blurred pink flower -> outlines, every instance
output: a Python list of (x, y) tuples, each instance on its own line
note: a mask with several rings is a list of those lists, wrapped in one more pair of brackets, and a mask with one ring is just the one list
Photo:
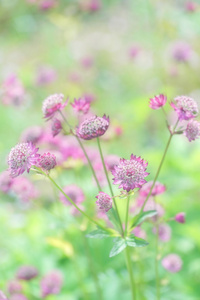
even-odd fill
[(0, 191), (2, 191), (4, 193), (8, 193), (10, 190), (12, 186), (13, 182), (13, 178), (11, 178), (11, 177), (8, 172), (9, 171), (5, 171), (1, 173), (0, 174)]
[(75, 102), (71, 103), (71, 105), (73, 108), (75, 112), (80, 113), (87, 114), (90, 108), (90, 102), (87, 101), (86, 98), (82, 97), (78, 99), (74, 99), (74, 101)]
[(166, 104), (167, 98), (165, 95), (161, 94), (158, 95), (153, 98), (150, 98), (149, 107), (155, 110), (156, 110), (162, 107)]
[(191, 1), (187, 1), (185, 4), (185, 7), (186, 11), (191, 12), (195, 12), (198, 8), (198, 4), (195, 2)]
[(37, 73), (36, 82), (36, 84), (40, 86), (49, 84), (55, 81), (57, 77), (55, 70), (51, 67), (45, 66), (41, 66), (43, 67), (40, 67)]
[(53, 137), (54, 137), (60, 133), (62, 129), (62, 124), (60, 120), (56, 118), (55, 117), (52, 121), (51, 128), (52, 129), (52, 133)]
[(8, 300), (8, 299), (2, 291), (0, 289), (0, 300)]
[[(168, 242), (171, 238), (171, 227), (167, 224), (160, 224), (158, 228), (158, 233), (159, 239), (163, 242)], [(156, 228), (153, 228), (153, 231), (156, 235)]]
[(107, 194), (103, 192), (99, 192), (99, 193), (96, 197), (98, 200), (97, 199), (96, 203), (99, 207), (99, 209), (103, 211), (104, 212), (105, 212), (109, 211), (112, 207), (112, 198)]
[(38, 166), (42, 168), (42, 169), (46, 171), (50, 171), (52, 169), (56, 166), (56, 158), (54, 154), (47, 152), (40, 156), (39, 160), (38, 161)]
[(22, 286), (20, 282), (17, 280), (16, 279), (9, 281), (7, 284), (7, 289), (9, 294), (13, 294), (20, 293), (22, 290)]
[(19, 106), (24, 103), (25, 99), (25, 91), (23, 86), (21, 82), (17, 76), (15, 75), (17, 74), (10, 74), (5, 80), (2, 85), (3, 90), (3, 94), (2, 99), (3, 104), (8, 105), (12, 105)]
[(52, 271), (43, 277), (41, 281), (41, 290), (42, 298), (46, 298), (48, 295), (55, 294), (59, 294), (60, 291), (63, 283), (63, 279), (62, 274), (58, 271)]
[(179, 62), (185, 62), (189, 61), (192, 55), (192, 51), (191, 47), (188, 43), (181, 41), (179, 41), (175, 43), (174, 44), (171, 51), (172, 52), (172, 56), (174, 59), (175, 60)]
[(172, 273), (175, 273), (181, 270), (182, 267), (182, 263), (183, 264), (181, 259), (178, 255), (174, 254), (171, 254), (167, 255), (167, 256), (163, 258), (162, 263), (163, 267), (168, 271)]
[(56, 1), (54, 0), (43, 0), (39, 3), (39, 7), (42, 11), (46, 11), (54, 7), (56, 3)]
[(140, 51), (140, 47), (135, 45), (134, 45), (130, 47), (128, 53), (130, 58), (133, 59), (138, 55)]
[[(63, 190), (68, 197), (76, 204), (82, 203), (85, 199), (85, 197), (83, 191), (80, 187), (75, 184), (71, 184), (64, 187)], [(71, 205), (70, 201), (60, 192), (59, 197), (60, 200), (63, 204), (67, 206)]]
[[(155, 196), (163, 193), (167, 190), (166, 189), (165, 185), (161, 184), (160, 182), (156, 182), (153, 189), (151, 193), (151, 196)], [(150, 182), (145, 183), (139, 191), (139, 194), (144, 197), (148, 197), (147, 196), (149, 193), (153, 183), (153, 181), (148, 181)]]
[(90, 140), (94, 138), (96, 138), (103, 135), (107, 130), (109, 126), (109, 117), (105, 117), (107, 116), (105, 115), (102, 117), (96, 117), (98, 116), (91, 117), (82, 122), (79, 126), (76, 131), (77, 136), (85, 140)]
[(32, 183), (28, 178), (24, 177), (20, 176), (22, 177), (18, 177), (13, 180), (12, 188), (11, 189), (17, 197), (21, 200), (25, 202), (27, 202), (32, 199), (34, 199), (38, 197), (38, 191), (37, 191)]
[(108, 170), (112, 172), (114, 169), (114, 167), (118, 165), (120, 161), (120, 157), (114, 154), (109, 155), (105, 156), (105, 163), (107, 167)]
[(43, 101), (42, 111), (44, 116), (47, 120), (51, 119), (58, 111), (60, 111), (67, 105), (68, 101), (67, 99), (63, 104), (64, 95), (62, 94), (54, 94), (52, 95), (51, 95)]
[(132, 231), (135, 236), (143, 239), (146, 239), (147, 235), (146, 237), (146, 232), (139, 226), (136, 227), (132, 230), (134, 231)]
[(92, 67), (94, 62), (92, 58), (93, 57), (88, 57), (90, 56), (86, 57), (83, 57), (81, 60), (81, 65), (86, 69), (91, 68)]
[(10, 296), (10, 300), (28, 300), (28, 299), (25, 295), (21, 294), (14, 294)]
[(101, 1), (99, 0), (82, 0), (80, 3), (80, 5), (81, 9), (85, 11), (92, 12), (98, 11), (101, 7)]
[(20, 280), (23, 280), (28, 281), (38, 276), (38, 270), (33, 266), (27, 265), (23, 265), (25, 266), (21, 266), (18, 270), (16, 274), (16, 278)]
[(179, 212), (181, 213), (176, 214), (175, 219), (178, 223), (185, 223), (185, 213), (183, 212)]
[(23, 142), (32, 142), (34, 144), (38, 143), (41, 138), (42, 138), (43, 132), (43, 128), (39, 126), (32, 126), (24, 130), (21, 136), (20, 140)]
[(184, 131), (184, 135), (188, 138), (189, 142), (193, 141), (199, 138), (200, 136), (200, 122), (197, 121), (192, 119), (193, 120), (191, 120), (187, 123), (187, 127), (186, 128)]

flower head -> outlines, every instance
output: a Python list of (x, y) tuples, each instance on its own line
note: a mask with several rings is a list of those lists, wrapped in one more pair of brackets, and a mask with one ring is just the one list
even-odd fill
[(182, 266), (182, 261), (180, 257), (178, 255), (174, 254), (171, 254), (167, 255), (167, 256), (163, 258), (162, 262), (162, 266), (167, 270), (172, 273), (175, 273), (181, 270)]
[(35, 267), (26, 265), (25, 265), (21, 267), (20, 267), (17, 272), (16, 277), (17, 279), (22, 280), (28, 281), (38, 276), (38, 271)]
[(58, 271), (53, 271), (45, 276), (41, 281), (41, 286), (42, 298), (46, 298), (48, 295), (53, 294), (58, 294), (60, 291), (62, 285), (63, 279), (61, 273)]
[(99, 200), (96, 201), (96, 203), (99, 207), (100, 210), (104, 212), (105, 212), (109, 211), (112, 207), (112, 198), (107, 194), (103, 192), (99, 192), (99, 194), (95, 197)]
[(56, 118), (54, 118), (52, 122), (51, 128), (53, 137), (54, 137), (59, 134), (62, 129), (62, 124), (60, 120)]
[(22, 286), (20, 282), (16, 280), (13, 280), (9, 281), (7, 285), (7, 289), (9, 293), (10, 294), (14, 294), (18, 293), (22, 291)]
[(200, 136), (200, 122), (197, 121), (192, 119), (192, 120), (189, 121), (186, 128), (184, 132), (184, 135), (188, 138), (189, 142), (193, 141), (199, 138)]
[(71, 103), (72, 107), (73, 107), (74, 111), (84, 113), (82, 114), (87, 114), (90, 108), (90, 103), (91, 102), (87, 101), (88, 100), (84, 97), (78, 99), (74, 99), (74, 103)]
[[(81, 188), (75, 184), (70, 184), (72, 185), (65, 186), (63, 189), (63, 190), (68, 197), (76, 204), (78, 204), (84, 201), (85, 199), (84, 193), (83, 192)], [(60, 192), (60, 197), (59, 197), (61, 202), (65, 205), (69, 205), (71, 204), (67, 198), (61, 193)]]
[(154, 97), (155, 98), (150, 98), (149, 107), (155, 110), (156, 110), (160, 108), (166, 104), (167, 98), (165, 95), (161, 94)]
[(173, 102), (172, 101), (171, 105), (174, 109), (178, 115), (179, 120), (188, 120), (196, 117), (199, 111), (198, 112), (198, 107), (196, 101), (193, 99), (187, 96), (178, 96), (174, 99), (175, 103)]
[(56, 159), (55, 155), (48, 152), (40, 156), (39, 162), (39, 166), (44, 170), (48, 171), (52, 169), (56, 166)]
[(28, 143), (22, 143), (17, 145), (13, 148), (11, 150), (9, 154), (8, 161), (9, 169), (11, 177), (16, 177), (20, 175), (26, 171), (29, 173), (31, 166), (36, 165), (39, 157), (41, 155), (37, 154), (38, 148), (37, 148), (30, 142)]
[(176, 214), (175, 219), (178, 223), (185, 223), (185, 213), (183, 212), (179, 212), (181, 213)]
[(43, 103), (42, 110), (44, 117), (45, 118), (49, 120), (50, 119), (54, 116), (57, 111), (61, 110), (66, 106), (68, 101), (63, 102), (64, 95), (62, 94), (52, 94), (54, 95), (50, 95), (49, 97), (45, 99)]
[(109, 117), (107, 117), (104, 115), (105, 116), (101, 117), (94, 116), (87, 119), (80, 124), (76, 131), (77, 136), (85, 140), (92, 140), (90, 139), (96, 138), (103, 135), (107, 130), (109, 126)]
[(143, 178), (149, 175), (150, 174), (146, 172), (146, 168), (148, 164), (148, 163), (140, 157), (134, 156), (136, 155), (131, 154), (130, 160), (122, 159), (120, 159), (120, 161), (118, 165), (114, 167), (112, 173), (114, 177), (113, 179), (114, 181), (113, 183), (117, 185), (118, 184), (119, 184), (119, 188), (122, 188), (128, 192), (133, 189), (136, 188), (141, 188), (144, 183), (147, 181)]
[[(160, 182), (156, 182), (151, 193), (151, 196), (156, 196), (156, 195), (164, 193), (166, 189), (165, 185), (161, 184)], [(149, 193), (153, 183), (153, 181), (149, 181), (149, 182), (143, 185), (139, 192), (140, 195), (146, 197)]]

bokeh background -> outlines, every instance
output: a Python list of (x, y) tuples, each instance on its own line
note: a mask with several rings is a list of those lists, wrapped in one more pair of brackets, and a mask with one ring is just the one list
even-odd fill
[[(176, 95), (190, 95), (200, 104), (200, 2), (148, 0), (133, 1), (129, 0), (75, 1), (0, 0), (0, 78), (1, 82), (0, 125), (0, 171), (7, 169), (7, 157), (11, 148), (21, 140), (22, 133), (30, 126), (47, 126), (43, 118), (41, 109), (43, 100), (52, 93), (62, 93), (72, 101), (84, 95), (92, 99), (92, 111), (100, 116), (105, 113), (110, 116), (111, 126), (102, 141), (104, 154), (114, 154), (128, 159), (131, 153), (143, 156), (149, 163), (149, 180), (153, 179), (168, 137), (165, 119), (161, 111), (152, 111), (148, 105), (149, 98), (160, 93), (166, 94), (170, 102)], [(75, 218), (56, 200), (57, 194), (48, 181), (32, 173), (28, 177), (32, 181), (39, 192), (35, 200), (23, 201), (14, 194), (0, 194), (0, 288), (6, 292), (8, 282), (15, 277), (16, 270), (22, 265), (30, 264), (38, 268), (41, 277), (53, 269), (61, 270), (65, 282), (59, 295), (49, 296), (49, 299), (67, 300), (98, 299), (92, 269), (96, 272), (106, 300), (130, 299), (129, 281), (123, 254), (110, 259), (108, 254), (113, 242), (106, 240), (86, 240), (84, 236), (93, 226), (79, 217)], [(200, 141), (189, 143), (185, 136), (179, 135), (174, 138), (171, 145), (159, 179), (167, 188), (167, 192), (158, 199), (166, 210), (166, 220), (181, 211), (186, 212), (186, 223), (182, 225), (171, 221), (172, 235), (170, 242), (160, 244), (159, 249), (161, 258), (169, 253), (177, 253), (183, 260), (182, 270), (175, 274), (170, 274), (160, 266), (162, 299), (198, 300), (200, 296), (200, 237), (199, 233), (200, 193), (199, 189), (200, 179)], [(138, 299), (155, 299), (154, 249), (155, 237), (149, 224), (144, 226), (149, 244), (148, 248), (131, 251), (138, 288)], [(61, 186), (75, 182), (80, 185), (86, 195), (85, 208), (92, 213), (95, 209), (95, 196), (97, 191), (87, 167), (79, 162), (69, 159), (62, 173), (60, 167), (52, 174)], [(25, 285), (30, 300), (40, 299), (39, 278)], [(168, 103), (166, 107), (169, 123), (174, 124), (175, 117)], [(75, 116), (70, 106), (66, 109), (69, 119), (76, 124)], [(119, 203), (123, 216), (124, 204), (122, 198)], [(91, 141), (87, 143), (95, 147), (95, 142)], [(17, 100), (12, 94), (19, 93)]]

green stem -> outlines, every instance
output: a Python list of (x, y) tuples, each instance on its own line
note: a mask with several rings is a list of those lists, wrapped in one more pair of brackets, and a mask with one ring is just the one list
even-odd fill
[(125, 238), (127, 236), (127, 232), (128, 222), (128, 218), (129, 208), (130, 196), (128, 196), (127, 199), (126, 213), (125, 222), (125, 234), (124, 232)]
[(124, 235), (123, 230), (122, 224), (119, 213), (116, 201), (114, 195), (111, 183), (110, 182), (110, 181), (107, 170), (104, 159), (100, 143), (99, 137), (97, 137), (97, 142), (100, 155), (104, 170), (107, 180), (110, 190), (113, 200), (119, 222), (121, 232), (122, 236)]
[(132, 300), (136, 300), (136, 287), (133, 275), (133, 273), (131, 265), (131, 260), (129, 251), (129, 247), (127, 246), (125, 250), (126, 258), (127, 269), (128, 269), (130, 281), (131, 289), (132, 296)]
[(159, 268), (158, 261), (159, 263), (158, 256), (158, 240), (159, 230), (159, 226), (160, 225), (156, 224), (156, 236), (155, 251), (155, 267), (156, 283), (156, 294), (157, 300), (160, 300), (160, 285), (159, 272)]

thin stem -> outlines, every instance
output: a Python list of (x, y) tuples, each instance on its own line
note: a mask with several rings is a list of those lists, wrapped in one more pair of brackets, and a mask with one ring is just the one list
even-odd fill
[(159, 230), (159, 226), (157, 222), (156, 227), (156, 233), (155, 250), (155, 267), (156, 283), (156, 294), (157, 300), (160, 300), (160, 285), (159, 272), (159, 268), (158, 261), (159, 263), (158, 256), (158, 240)]
[(128, 220), (129, 206), (130, 199), (130, 196), (128, 196), (127, 199), (126, 213), (125, 222), (125, 234), (124, 232), (125, 238), (127, 234)]
[(117, 205), (114, 195), (111, 183), (110, 182), (110, 181), (107, 170), (106, 168), (104, 159), (100, 143), (99, 137), (97, 137), (97, 142), (100, 155), (104, 170), (107, 180), (110, 190), (113, 200), (114, 204), (117, 214), (118, 220), (119, 220), (120, 228), (122, 235), (122, 236), (124, 235), (123, 230), (122, 224), (119, 213), (117, 206)]
[(136, 300), (136, 287), (133, 275), (133, 273), (131, 265), (131, 260), (129, 251), (129, 247), (127, 246), (125, 250), (126, 258), (127, 269), (128, 269), (130, 281), (131, 289), (132, 296), (132, 300)]

